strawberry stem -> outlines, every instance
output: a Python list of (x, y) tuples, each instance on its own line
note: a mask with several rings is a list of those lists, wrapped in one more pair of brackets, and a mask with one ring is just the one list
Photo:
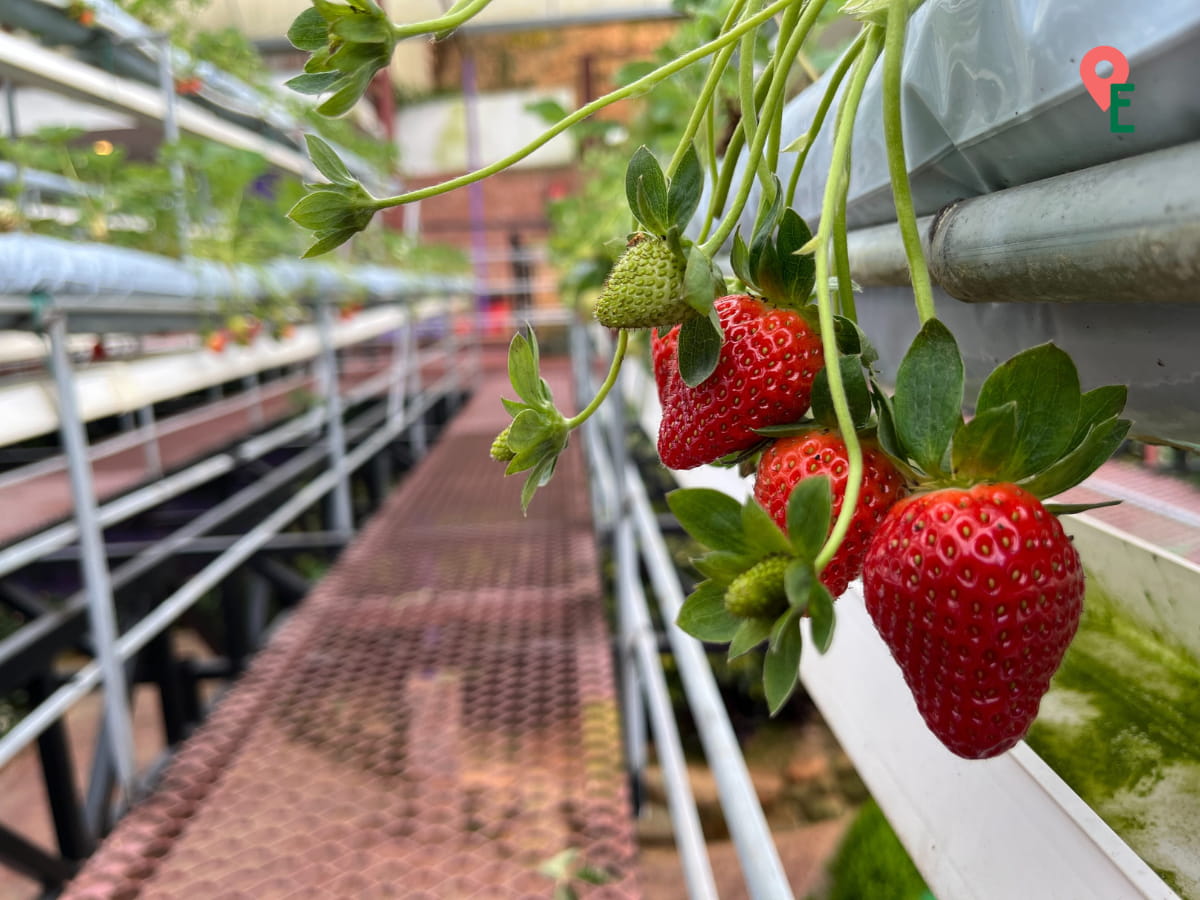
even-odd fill
[(399, 40), (425, 34), (431, 34), (454, 29), (465, 23), (487, 7), (492, 0), (474, 0), (465, 4), (456, 4), (454, 9), (439, 18), (405, 25), (392, 24), (392, 32), (394, 39)]
[(849, 177), (848, 162), (856, 115), (867, 77), (883, 46), (883, 34), (877, 26), (868, 26), (864, 52), (858, 57), (839, 111), (830, 167), (824, 193), (820, 222), (814, 241), (819, 320), (829, 388), (839, 430), (846, 445), (849, 471), (842, 505), (830, 535), (815, 560), (816, 572), (820, 573), (839, 549), (847, 533), (857, 505), (863, 473), (863, 457), (842, 378), (834, 322), (833, 306), (829, 283), (829, 255), (832, 233), (837, 224), (839, 199), (844, 196), (845, 182)]
[(587, 420), (602, 404), (616, 382), (628, 347), (629, 329), (620, 329), (615, 352), (608, 374), (595, 396), (588, 405), (575, 416), (565, 421), (566, 429), (571, 430), (577, 427)]
[(930, 278), (921, 243), (911, 191), (903, 139), (901, 97), (902, 65), (910, 0), (891, 0), (888, 13), (884, 51), (883, 82), (883, 120), (887, 154), (897, 218), (909, 267), (916, 308), (922, 324), (936, 316)]
[(374, 200), (375, 209), (386, 209), (429, 198), (474, 183), (512, 166), (579, 122), (616, 102), (641, 93), (692, 64), (738, 41), (741, 37), (787, 9), (796, 0), (776, 0), (754, 16), (749, 17), (727, 32), (656, 70), (581, 107), (557, 122), (523, 147), (495, 162), (479, 169), (434, 185), (390, 197)]

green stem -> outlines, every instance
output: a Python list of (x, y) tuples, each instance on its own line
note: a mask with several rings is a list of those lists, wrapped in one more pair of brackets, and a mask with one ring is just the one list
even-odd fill
[(602, 404), (616, 382), (627, 350), (630, 330), (622, 329), (619, 333), (614, 356), (608, 373), (596, 395), (588, 405), (575, 416), (565, 421), (567, 429), (574, 429), (587, 420)]
[[(755, 132), (748, 156), (748, 163), (734, 201), (724, 215), (715, 233), (703, 243), (702, 250), (711, 255), (720, 247), (735, 228), (747, 201), (754, 178), (755, 160), (760, 160), (769, 130), (764, 128)], [(827, 0), (810, 0), (779, 58), (780, 62), (794, 58)], [(779, 65), (769, 88), (763, 107), (763, 119), (773, 118), (776, 106), (782, 104), (782, 98), (786, 84), (786, 70), (791, 66)]]
[(849, 178), (843, 179), (843, 188), (838, 199), (832, 236), (835, 271), (837, 277), (840, 314), (857, 323), (857, 314), (849, 262), (847, 240), (846, 218)]
[(404, 25), (392, 24), (392, 34), (397, 41), (416, 36), (455, 29), (472, 18), (488, 6), (492, 0), (473, 0), (464, 4), (456, 4), (447, 14), (435, 19)]
[(866, 32), (864, 28), (844, 53), (832, 73), (824, 95), (817, 109), (807, 134), (807, 141), (800, 151), (790, 177), (786, 197), (786, 204), (789, 208), (793, 205), (798, 179), (813, 143), (822, 126), (843, 79), (865, 44)]
[[(694, 139), (702, 122), (712, 112), (712, 100), (737, 45), (731, 43), (715, 56), (701, 91), (698, 103), (694, 108), (666, 171), (667, 178), (673, 177), (682, 161), (688, 147)], [(749, 0), (737, 0), (732, 6), (721, 28), (722, 33), (729, 29), (741, 14)]]
[(376, 199), (375, 209), (391, 208), (442, 194), (486, 178), (513, 165), (526, 157), (572, 126), (615, 102), (643, 92), (679, 71), (737, 41), (743, 34), (756, 28), (783, 10), (796, 0), (777, 0), (756, 15), (743, 21), (730, 31), (646, 75), (587, 104), (560, 120), (528, 144), (498, 161), (477, 170), (440, 183), (392, 197)]
[(840, 547), (848, 531), (859, 497), (863, 472), (862, 450), (856, 432), (838, 362), (839, 355), (834, 324), (833, 305), (829, 287), (829, 241), (837, 219), (838, 200), (844, 190), (843, 183), (849, 176), (847, 164), (857, 110), (868, 75), (882, 47), (883, 37), (878, 26), (868, 26), (865, 50), (858, 58), (840, 109), (828, 177), (824, 193), (820, 223), (814, 240), (819, 319), (825, 367), (839, 431), (846, 445), (849, 469), (842, 506), (829, 537), (815, 560), (816, 571), (821, 572)]
[[(756, 31), (750, 31), (743, 36), (739, 46), (738, 98), (741, 114), (741, 125), (746, 141), (754, 144), (758, 130), (758, 100), (754, 75), (754, 54), (757, 36)], [(756, 173), (766, 184), (769, 174), (764, 171), (761, 161), (753, 161), (753, 156), (751, 160)], [(761, 0), (756, 0), (756, 5), (761, 5)], [(793, 10), (790, 6), (785, 16)]]
[(883, 120), (888, 162), (897, 217), (908, 262), (916, 307), (922, 324), (936, 316), (930, 278), (922, 247), (913, 203), (903, 140), (901, 96), (902, 66), (907, 22), (909, 14), (909, 0), (892, 0), (889, 6), (884, 49), (883, 84)]

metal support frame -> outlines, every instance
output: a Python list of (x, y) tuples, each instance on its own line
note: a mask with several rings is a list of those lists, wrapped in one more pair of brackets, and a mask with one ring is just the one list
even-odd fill
[(60, 406), (60, 433), (66, 455), (83, 557), (81, 567), (88, 597), (88, 615), (100, 669), (103, 673), (105, 717), (110, 726), (108, 732), (121, 801), (128, 803), (133, 801), (134, 763), (132, 724), (127, 698), (127, 681), (115, 647), (118, 635), (115, 609), (87, 451), (86, 435), (79, 416), (72, 370), (66, 343), (67, 329), (64, 316), (52, 312), (47, 323), (51, 347), (50, 360)]
[(336, 485), (331, 497), (331, 523), (334, 530), (349, 533), (353, 531), (354, 525), (349, 486), (349, 474), (346, 464), (346, 449), (336, 350), (334, 339), (334, 316), (332, 302), (322, 299), (318, 309), (318, 323), (321, 345), (321, 389), (326, 411), (326, 438), (332, 463), (332, 468), (336, 476)]
[(163, 473), (163, 467), (155, 417), (152, 405), (141, 406), (137, 411), (137, 419), (139, 428), (145, 433), (146, 437), (143, 444), (148, 478), (159, 478)]

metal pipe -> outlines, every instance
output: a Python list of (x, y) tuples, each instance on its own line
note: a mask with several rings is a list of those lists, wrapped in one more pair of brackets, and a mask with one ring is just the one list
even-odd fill
[(322, 382), (322, 395), (325, 401), (327, 431), (326, 436), (333, 469), (337, 476), (337, 485), (332, 495), (332, 525), (334, 530), (348, 533), (353, 531), (353, 517), (349, 487), (349, 474), (346, 467), (346, 447), (343, 426), (341, 397), (339, 387), (336, 349), (334, 345), (334, 320), (332, 303), (323, 299), (318, 306), (318, 326), (321, 342)]
[(118, 635), (116, 616), (104, 547), (103, 535), (98, 515), (84, 430), (79, 414), (67, 345), (66, 317), (53, 312), (46, 323), (51, 345), (51, 363), (60, 407), (60, 432), (67, 459), (82, 555), (81, 568), (87, 592), (89, 623), (104, 683), (104, 708), (120, 797), (127, 803), (133, 802), (134, 772), (133, 736), (125, 674), (115, 646)]
[(663, 776), (668, 809), (673, 825), (674, 840), (691, 900), (716, 900), (718, 895), (696, 804), (688, 778), (688, 770), (658, 649), (658, 641), (647, 609), (645, 592), (639, 579), (633, 525), (626, 516), (617, 527), (617, 556), (633, 564), (617, 565), (618, 595), (627, 620), (621, 640), (627, 641), (633, 651), (654, 737), (655, 750)]
[[(1200, 181), (1194, 177), (1200, 165), (1200, 141), (1137, 156), (950, 204), (935, 216), (920, 220), (921, 230), (932, 277), (949, 295), (968, 302), (1088, 302), (1196, 302), (1200, 297)], [(901, 285), (909, 283), (897, 226), (885, 225), (851, 232), (848, 243), (854, 279), (864, 285)]]
[(423, 414), (413, 418), (411, 406), (422, 394), (422, 361), (419, 354), (416, 329), (411, 326), (405, 329), (406, 356), (416, 362), (410, 369), (408, 391), (410, 399), (407, 410), (411, 426), (410, 435), (413, 452), (416, 458), (424, 457), (427, 449), (427, 436)]
[[(684, 688), (718, 791), (722, 807), (752, 900), (788, 900), (793, 897), (773, 839), (702, 645), (675, 627), (669, 627), (667, 633)], [(626, 470), (626, 483), (646, 565), (664, 622), (674, 623), (682, 604), (683, 591), (672, 559), (656, 523), (656, 519), (636, 469), (630, 465)]]
[[(172, 147), (178, 145), (180, 136), (177, 114), (177, 103), (171, 57), (171, 44), (169, 35), (164, 34), (156, 37), (155, 43), (158, 51), (158, 67), (159, 89), (163, 97), (163, 146)], [(171, 182), (180, 255), (187, 258), (190, 251), (190, 227), (187, 204), (186, 181), (181, 161), (172, 153), (168, 166)]]
[(140, 431), (144, 439), (144, 447), (147, 475), (152, 478), (160, 478), (163, 472), (163, 468), (155, 418), (152, 406), (147, 405), (138, 408), (136, 415)]

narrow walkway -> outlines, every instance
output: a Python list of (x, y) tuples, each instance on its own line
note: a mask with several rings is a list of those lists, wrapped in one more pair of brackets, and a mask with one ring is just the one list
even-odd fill
[[(292, 898), (547, 898), (555, 885), (537, 868), (565, 850), (575, 849), (581, 862), (610, 874), (608, 884), (580, 892), (591, 899), (637, 897), (633, 824), (621, 761), (616, 699), (579, 443), (567, 450), (551, 485), (539, 492), (525, 520), (519, 512), (520, 477), (504, 479), (487, 450), (506, 418), (497, 398), (507, 388), (503, 374), (488, 378), (422, 463), (414, 469), (170, 766), (158, 791), (128, 814), (63, 895), (67, 898), (214, 900)], [(557, 397), (569, 396), (565, 365), (548, 373)]]

